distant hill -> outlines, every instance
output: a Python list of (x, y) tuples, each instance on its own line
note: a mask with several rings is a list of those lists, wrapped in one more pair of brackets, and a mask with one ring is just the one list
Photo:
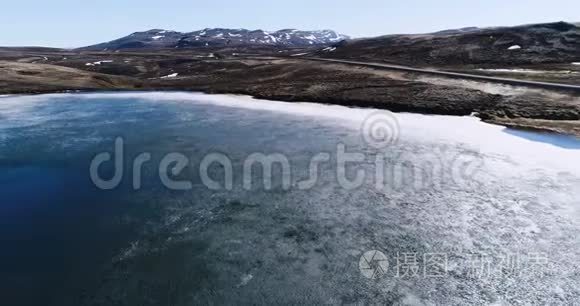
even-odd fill
[(438, 35), (449, 35), (462, 34), (480, 31), (481, 29), (477, 27), (464, 27), (466, 28), (455, 29), (439, 31), (431, 34)]
[(329, 57), (379, 61), (389, 61), (408, 64), (425, 65), (455, 65), (478, 64), (517, 65), (523, 64), (565, 62), (580, 62), (580, 28), (574, 24), (563, 22), (527, 25), (512, 27), (484, 28), (467, 28), (456, 30), (448, 30), (429, 34), (391, 35), (365, 39), (359, 39), (338, 43), (332, 48), (321, 52), (322, 56)]
[(233, 29), (215, 28), (211, 29), (207, 29), (186, 33), (158, 29), (154, 29), (143, 32), (137, 32), (127, 36), (115, 40), (86, 47), (79, 49), (88, 50), (93, 50), (108, 51), (125, 49), (162, 48), (182, 48), (212, 46), (243, 45), (293, 46), (298, 47), (321, 45), (327, 45), (339, 42), (349, 38), (346, 36), (335, 32), (331, 30), (313, 31), (304, 31), (292, 29), (287, 29), (274, 32), (259, 30)]
[(53, 52), (66, 51), (65, 49), (55, 48), (45, 47), (27, 46), (29, 47), (26, 46), (22, 47), (0, 47), (0, 52)]

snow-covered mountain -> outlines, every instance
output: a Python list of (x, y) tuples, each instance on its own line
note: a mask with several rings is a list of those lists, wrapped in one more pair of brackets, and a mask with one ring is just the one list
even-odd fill
[(330, 45), (350, 38), (331, 30), (311, 31), (306, 31), (291, 29), (287, 29), (271, 32), (260, 30), (232, 29), (217, 28), (207, 29), (201, 30), (188, 33), (184, 33), (159, 29), (154, 29), (143, 32), (137, 32), (122, 38), (108, 42), (81, 48), (87, 50), (103, 50), (107, 51), (125, 49), (154, 48), (180, 48), (214, 46), (239, 45), (260, 45), (283, 46), (294, 46), (299, 47), (321, 45)]

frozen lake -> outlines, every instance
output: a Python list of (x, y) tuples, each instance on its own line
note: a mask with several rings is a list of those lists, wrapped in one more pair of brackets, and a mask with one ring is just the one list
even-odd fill
[[(542, 304), (569, 305), (580, 300), (580, 140), (567, 136), (518, 131), (480, 122), (477, 118), (389, 113), (327, 105), (256, 100), (247, 97), (174, 92), (150, 93), (63, 94), (0, 97), (0, 240), (4, 243), (0, 257), (1, 285), (8, 294), (6, 305), (110, 305), (275, 304), (364, 304), (439, 305), (443, 304), (516, 305)], [(114, 157), (116, 139), (123, 139), (123, 177), (113, 189), (101, 190), (89, 171), (96, 155), (109, 151)], [(246, 178), (248, 158), (255, 153), (286, 158), (289, 168), (272, 166), (271, 189), (263, 186), (263, 167), (255, 167)], [(226, 186), (229, 165), (209, 163), (205, 179), (200, 170), (207, 156), (219, 156), (231, 164), (231, 186)], [(161, 166), (169, 153), (189, 158), (182, 170)], [(151, 158), (142, 165), (139, 188), (135, 188), (135, 159), (145, 152)], [(98, 176), (106, 181), (118, 171), (112, 161), (101, 164)], [(167, 185), (167, 180), (186, 182), (185, 189)], [(315, 159), (326, 154), (328, 160), (312, 164)], [(349, 159), (342, 172), (340, 159)], [(159, 173), (168, 168), (165, 181)], [(219, 184), (208, 187), (208, 180)]]

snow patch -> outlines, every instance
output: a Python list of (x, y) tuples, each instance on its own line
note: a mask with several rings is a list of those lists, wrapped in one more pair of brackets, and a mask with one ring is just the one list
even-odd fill
[(266, 32), (265, 38), (269, 39), (273, 41), (275, 44), (278, 41), (277, 38)]
[(573, 62), (572, 65), (580, 65), (580, 62)]
[(514, 45), (512, 46), (511, 46), (507, 49), (510, 50), (518, 50), (523, 48), (519, 45)]
[(166, 36), (162, 35), (157, 35), (159, 36), (155, 36), (151, 37), (153, 40), (157, 40)]
[(247, 274), (242, 276), (241, 281), (238, 285), (237, 287), (242, 287), (246, 285), (252, 280), (254, 276), (251, 274)]
[(297, 54), (293, 54), (289, 56), (292, 56), (294, 57), (307, 55), (310, 53), (301, 53)]
[(102, 60), (104, 61), (100, 61), (89, 63), (84, 64), (87, 66), (91, 66), (100, 65), (103, 63), (111, 63), (114, 61), (112, 60)]
[(161, 79), (172, 78), (177, 77), (178, 75), (178, 73), (172, 73), (174, 74), (170, 74), (165, 76), (160, 77)]
[(131, 258), (135, 256), (138, 252), (140, 248), (139, 247), (139, 241), (133, 241), (135, 242), (131, 242), (131, 246), (123, 250), (121, 254), (118, 255), (115, 259), (116, 262), (121, 262)]

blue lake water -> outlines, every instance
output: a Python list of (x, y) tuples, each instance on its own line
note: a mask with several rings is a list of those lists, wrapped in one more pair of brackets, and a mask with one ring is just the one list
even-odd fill
[[(376, 111), (325, 105), (254, 100), (247, 97), (176, 93), (69, 94), (2, 97), (0, 103), (0, 283), (4, 305), (160, 305), (225, 304), (342, 304), (346, 303), (401, 304), (572, 304), (580, 299), (580, 242), (577, 237), (580, 226), (580, 141), (574, 138), (510, 130), (482, 123), (475, 118), (395, 114), (397, 137), (387, 147), (375, 148), (361, 137), (361, 125)], [(276, 167), (271, 190), (257, 184), (250, 190), (243, 188), (243, 163), (251, 153), (280, 154), (288, 158), (292, 168), (291, 187), (286, 189)], [(125, 175), (117, 188), (101, 191), (91, 180), (89, 166), (97, 153), (112, 152), (116, 137), (124, 139)], [(198, 166), (205, 155), (213, 153), (225, 154), (233, 164), (233, 188), (213, 190), (204, 185)], [(179, 153), (190, 158), (189, 166), (173, 178), (191, 182), (189, 190), (170, 190), (159, 179), (159, 163), (169, 153)], [(337, 179), (336, 153), (340, 144), (350, 153), (362, 153), (365, 159), (346, 169), (347, 177), (353, 178), (360, 169), (367, 174), (362, 185), (348, 190)], [(367, 279), (360, 262), (366, 252), (378, 250), (389, 259), (388, 271), (375, 279)], [(318, 167), (318, 180), (312, 188), (299, 189), (299, 182), (308, 178), (312, 157), (326, 151), (331, 161)], [(376, 188), (374, 159), (384, 153), (387, 167), (402, 176), (386, 177), (386, 188)], [(430, 267), (425, 259), (432, 254), (446, 254), (445, 274), (437, 277), (421, 275)], [(147, 151), (152, 159), (143, 166), (141, 189), (132, 188), (133, 158)], [(417, 259), (411, 272), (401, 275), (400, 254), (414, 254)], [(474, 272), (474, 257), (491, 261), (490, 275)], [(409, 166), (422, 170), (421, 182), (404, 180)], [(113, 176), (112, 163), (105, 164), (100, 173), (104, 179)], [(511, 271), (505, 264), (514, 254), (521, 264)], [(211, 167), (210, 174), (218, 180), (225, 173), (221, 167)], [(429, 168), (439, 168), (444, 175), (429, 175)], [(250, 176), (260, 183), (263, 178), (258, 170)]]

